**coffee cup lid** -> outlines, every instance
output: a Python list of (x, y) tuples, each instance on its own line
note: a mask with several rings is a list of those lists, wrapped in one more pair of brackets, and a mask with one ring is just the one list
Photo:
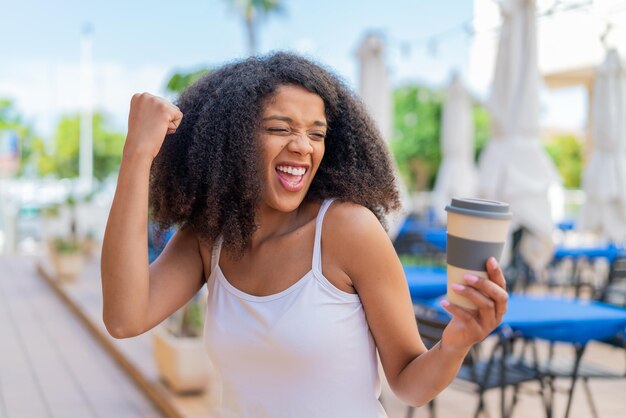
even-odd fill
[(445, 209), (446, 211), (463, 215), (502, 220), (510, 220), (513, 214), (510, 212), (508, 203), (496, 201), (473, 198), (452, 198), (451, 202)]

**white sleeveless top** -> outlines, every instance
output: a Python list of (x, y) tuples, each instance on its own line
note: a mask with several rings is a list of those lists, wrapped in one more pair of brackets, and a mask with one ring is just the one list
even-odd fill
[(216, 244), (212, 252), (211, 273), (208, 279), (208, 303), (204, 332), (204, 343), (218, 375), (217, 399), (220, 405), (219, 418), (381, 418), (387, 416), (379, 401), (380, 387), (375, 346), (359, 296), (339, 290), (322, 275), (321, 247), (322, 223), (324, 215), (333, 200), (325, 200), (317, 215), (312, 269), (294, 284), (285, 290), (269, 296), (254, 296), (239, 290), (229, 283), (219, 266), (221, 239)]

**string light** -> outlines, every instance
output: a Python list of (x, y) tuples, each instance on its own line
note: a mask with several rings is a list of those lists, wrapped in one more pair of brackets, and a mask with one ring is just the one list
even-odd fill
[[(415, 49), (424, 49), (431, 57), (436, 58), (440, 52), (442, 44), (459, 36), (464, 36), (468, 40), (475, 36), (479, 33), (474, 26), (473, 22), (473, 18), (469, 18), (445, 30), (432, 35), (411, 40), (407, 40), (395, 39), (388, 37), (388, 46), (392, 48), (397, 48), (403, 57), (408, 59), (412, 54)], [(592, 7), (593, 0), (586, 0), (578, 2), (569, 2), (561, 0), (555, 0), (547, 9), (537, 12), (537, 18), (540, 19), (548, 17), (552, 17), (574, 11), (578, 11)], [(617, 5), (611, 11), (612, 13), (626, 9), (626, 2), (622, 2)], [(497, 34), (499, 30), (499, 26), (481, 31), (480, 34), (489, 33)], [(498, 3), (498, 0), (492, 0), (493, 2)]]

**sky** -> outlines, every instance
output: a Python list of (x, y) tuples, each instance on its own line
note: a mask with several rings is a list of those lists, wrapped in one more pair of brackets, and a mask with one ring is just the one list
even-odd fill
[[(130, 98), (133, 93), (145, 91), (163, 95), (165, 82), (174, 72), (191, 70), (204, 66), (216, 66), (245, 56), (246, 50), (243, 25), (235, 10), (224, 0), (135, 1), (51, 0), (0, 0), (0, 39), (3, 45), (0, 60), (0, 98), (7, 97), (14, 100), (20, 113), (44, 136), (51, 134), (61, 115), (80, 111), (80, 39), (85, 27), (91, 27), (93, 36), (94, 106), (108, 115), (116, 129), (125, 130)], [(387, 61), (393, 87), (416, 81), (439, 87), (445, 85), (453, 69), (463, 75), (468, 73), (470, 37), (459, 27), (472, 19), (473, 0), (340, 0), (284, 0), (284, 11), (262, 23), (259, 33), (259, 53), (285, 49), (303, 53), (330, 67), (356, 90), (358, 73), (356, 50), (360, 42), (369, 31), (381, 32), (387, 41)], [(583, 126), (584, 102), (578, 90), (543, 95), (542, 120), (544, 124), (575, 129)], [(474, 91), (478, 97), (485, 98), (487, 91)], [(435, 48), (428, 40), (437, 39)], [(564, 107), (569, 111), (553, 112)]]

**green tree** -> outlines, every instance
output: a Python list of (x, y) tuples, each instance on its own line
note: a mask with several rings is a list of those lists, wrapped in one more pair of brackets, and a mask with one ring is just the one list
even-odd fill
[(258, 36), (258, 29), (262, 20), (270, 16), (271, 14), (280, 12), (284, 10), (280, 0), (226, 0), (231, 6), (235, 8), (237, 12), (243, 20), (245, 26), (248, 52), (251, 56), (257, 54)]
[(474, 128), (474, 137), (475, 159), (477, 161), (482, 151), (490, 138), (490, 123), (491, 121), (489, 112), (480, 102), (474, 102), (472, 105)]
[[(440, 136), (441, 132), (441, 120), (444, 98), (444, 93), (421, 85), (408, 85), (396, 89), (393, 94), (394, 100), (394, 138), (392, 142), (392, 151), (399, 167), (400, 172), (410, 190), (424, 190), (432, 188), (441, 162)], [(474, 129), (475, 156), (479, 155), (487, 141), (489, 136), (489, 125), (490, 121), (488, 111), (479, 103), (475, 101), (472, 106)]]
[(101, 113), (94, 115), (94, 125), (93, 129), (94, 141), (94, 175), (97, 179), (102, 180), (119, 171), (125, 138), (125, 134), (112, 129), (106, 119)]
[(394, 139), (392, 143), (392, 150), (402, 174), (410, 190), (422, 190), (430, 187), (434, 180), (441, 158), (439, 142), (442, 105), (442, 98), (440, 94), (428, 88), (421, 86), (411, 85), (398, 88), (393, 92), (394, 104)]
[[(60, 120), (54, 135), (54, 154), (43, 153), (38, 163), (39, 173), (46, 175), (53, 175), (63, 178), (78, 177), (80, 130), (80, 115), (67, 115)], [(104, 115), (100, 113), (94, 113), (93, 120), (94, 177), (101, 180), (116, 172), (119, 168), (125, 138), (124, 134), (111, 129)]]
[(549, 139), (545, 144), (546, 150), (554, 162), (563, 180), (564, 187), (569, 188), (580, 188), (582, 175), (583, 163), (583, 147), (581, 138), (571, 134), (563, 134), (561, 135), (556, 135)]

